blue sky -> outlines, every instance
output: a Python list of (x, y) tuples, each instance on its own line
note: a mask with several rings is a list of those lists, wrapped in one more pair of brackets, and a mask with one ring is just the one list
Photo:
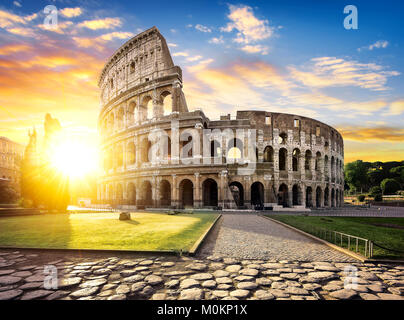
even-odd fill
[[(201, 108), (212, 118), (241, 109), (255, 109), (299, 114), (316, 118), (333, 126), (342, 132), (345, 141), (347, 161), (359, 158), (370, 160), (404, 160), (404, 102), (403, 77), (404, 69), (402, 32), (404, 25), (402, 15), (404, 4), (400, 1), (269, 1), (84, 1), (13, 1), (5, 0), (0, 5), (0, 134), (25, 143), (26, 129), (34, 124), (40, 126), (44, 112), (50, 112), (61, 120), (62, 124), (75, 135), (97, 136), (96, 121), (99, 103), (96, 79), (106, 59), (124, 42), (136, 34), (155, 25), (167, 40), (175, 63), (183, 69), (185, 93), (190, 109)], [(54, 4), (59, 10), (59, 29), (52, 31), (43, 29), (43, 8), (48, 4)], [(346, 30), (343, 26), (344, 8), (349, 3), (358, 8), (358, 30)]]

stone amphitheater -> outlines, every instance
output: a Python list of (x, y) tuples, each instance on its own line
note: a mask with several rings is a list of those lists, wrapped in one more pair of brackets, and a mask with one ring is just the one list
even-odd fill
[(101, 90), (101, 110), (99, 116), (99, 128), (102, 138), (101, 142), (103, 171), (98, 183), (98, 202), (126, 209), (165, 208), (255, 209), (284, 210), (304, 210), (308, 208), (339, 207), (343, 202), (344, 176), (343, 172), (344, 148), (342, 136), (333, 128), (321, 122), (303, 116), (265, 111), (237, 111), (235, 119), (230, 115), (221, 116), (219, 120), (211, 120), (200, 110), (189, 111), (182, 88), (182, 69), (174, 65), (167, 43), (155, 26), (135, 36), (123, 45), (110, 57), (99, 78), (99, 86)]

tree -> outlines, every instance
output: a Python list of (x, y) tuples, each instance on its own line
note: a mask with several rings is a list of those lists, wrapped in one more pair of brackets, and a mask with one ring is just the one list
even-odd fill
[(381, 183), (381, 187), (383, 191), (383, 194), (394, 194), (400, 189), (400, 185), (395, 179), (387, 178), (389, 179), (384, 179)]
[(349, 163), (345, 166), (345, 180), (350, 188), (355, 190), (358, 192), (362, 192), (368, 188), (369, 179), (368, 178), (368, 170), (370, 166), (370, 163), (361, 161), (362, 160), (359, 160)]
[(15, 203), (18, 199), (18, 195), (16, 191), (10, 186), (6, 183), (0, 183), (0, 203), (4, 204), (8, 204)]
[(378, 194), (382, 194), (382, 192), (383, 192), (381, 187), (379, 186), (374, 186), (372, 187), (371, 187), (369, 191), (369, 195), (373, 197)]

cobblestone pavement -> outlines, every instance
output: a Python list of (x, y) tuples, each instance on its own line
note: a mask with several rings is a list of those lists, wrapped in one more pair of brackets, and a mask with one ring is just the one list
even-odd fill
[(253, 214), (244, 215), (240, 214), (224, 214), (219, 226), (217, 234), (211, 244), (208, 243), (202, 250), (201, 255), (218, 255), (238, 258), (241, 259), (264, 259), (285, 260), (308, 261), (334, 261), (343, 262), (356, 260), (319, 242), (313, 240), (299, 233), (267, 219)]
[[(381, 264), (344, 263), (319, 261), (315, 262), (303, 262), (267, 260), (244, 260), (215, 256), (199, 259), (184, 257), (156, 257), (122, 254), (112, 257), (106, 253), (100, 254), (80, 253), (76, 254), (26, 250), (18, 251), (0, 250), (0, 300), (30, 300), (34, 299), (49, 300), (134, 300), (138, 299), (171, 300), (210, 299), (214, 300), (245, 299), (276, 300), (358, 299), (371, 300), (387, 299), (404, 300), (404, 266)], [(45, 278), (44, 269), (46, 265), (54, 265), (58, 271), (57, 289), (44, 289)], [(357, 268), (357, 286), (344, 286), (347, 274), (344, 269), (348, 266)]]

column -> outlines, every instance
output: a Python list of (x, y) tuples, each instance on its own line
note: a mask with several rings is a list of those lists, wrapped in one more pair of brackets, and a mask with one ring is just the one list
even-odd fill
[(196, 208), (200, 208), (203, 206), (202, 201), (200, 183), (200, 173), (195, 173), (195, 183), (194, 192), (195, 190), (194, 199), (194, 207)]
[(179, 191), (177, 183), (177, 178), (176, 174), (173, 174), (172, 177), (172, 193), (171, 206), (175, 208), (178, 208), (179, 204)]

